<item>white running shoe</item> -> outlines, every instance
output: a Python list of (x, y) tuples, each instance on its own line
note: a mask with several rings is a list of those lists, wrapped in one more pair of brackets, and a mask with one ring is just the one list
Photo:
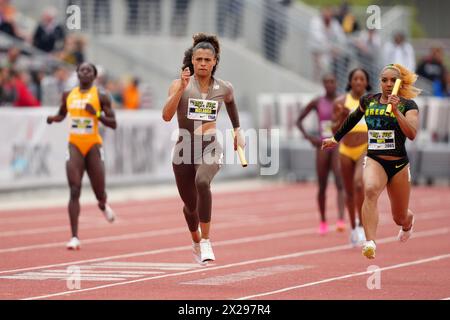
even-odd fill
[(200, 241), (201, 261), (202, 262), (214, 261), (215, 259), (215, 257), (212, 248), (211, 243), (209, 239), (203, 239)]
[(410, 238), (413, 231), (414, 223), (414, 215), (413, 217), (411, 227), (408, 231), (404, 231), (401, 227), (398, 235), (398, 240), (401, 242), (405, 242)]
[(111, 207), (107, 204), (105, 204), (105, 209), (100, 211), (104, 212), (103, 213), (108, 222), (113, 223), (115, 219), (115, 214)]
[(81, 245), (79, 239), (76, 237), (72, 237), (70, 241), (68, 242), (66, 246), (68, 250), (79, 250)]
[(356, 247), (358, 244), (359, 240), (358, 227), (355, 227), (357, 228), (351, 230), (350, 237), (350, 244), (353, 246), (351, 247)]
[(363, 245), (366, 240), (365, 232), (363, 227), (362, 226), (358, 226), (357, 228), (356, 226), (358, 241), (358, 245), (361, 246)]
[(376, 249), (376, 245), (374, 241), (372, 240), (368, 241), (366, 241), (364, 245), (362, 250), (362, 254), (367, 258), (370, 259), (374, 259), (375, 257)]
[(192, 241), (192, 249), (193, 253), (194, 261), (199, 264), (204, 265), (204, 263), (202, 263), (201, 256), (201, 250), (200, 243), (195, 243), (197, 242)]

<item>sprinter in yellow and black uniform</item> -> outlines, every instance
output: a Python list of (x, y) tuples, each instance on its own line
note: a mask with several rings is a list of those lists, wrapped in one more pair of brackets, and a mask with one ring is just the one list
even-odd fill
[[(411, 179), (408, 160), (405, 145), (406, 138), (413, 140), (416, 136), (419, 122), (417, 105), (412, 99), (421, 92), (413, 86), (417, 78), (415, 74), (399, 64), (392, 64), (383, 68), (380, 76), (382, 93), (371, 95), (366, 95), (361, 98), (359, 107), (349, 115), (342, 126), (332, 138), (323, 140), (322, 148), (328, 148), (336, 146), (339, 140), (364, 116), (368, 127), (368, 149), (366, 161), (364, 167), (364, 201), (362, 211), (363, 224), (367, 240), (363, 248), (363, 255), (370, 259), (374, 259), (376, 247), (375, 240), (378, 221), (377, 201), (382, 191), (386, 188), (390, 199), (392, 213), (394, 220), (401, 228), (398, 237), (401, 242), (405, 242), (411, 235), (414, 222), (413, 213), (409, 209), (410, 183)], [(402, 79), (402, 84), (397, 96), (391, 95), (396, 79)], [(389, 103), (393, 106), (391, 114), (387, 115), (386, 110)]]

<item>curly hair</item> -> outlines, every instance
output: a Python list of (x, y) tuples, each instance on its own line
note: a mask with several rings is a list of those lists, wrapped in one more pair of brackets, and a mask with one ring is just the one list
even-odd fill
[(195, 51), (199, 49), (208, 49), (212, 51), (215, 57), (217, 62), (212, 71), (213, 76), (215, 72), (219, 63), (220, 57), (220, 46), (218, 38), (214, 35), (210, 35), (203, 33), (198, 33), (193, 36), (193, 45), (185, 51), (182, 66), (182, 70), (189, 66), (191, 76), (194, 72), (194, 68), (192, 62), (192, 57)]

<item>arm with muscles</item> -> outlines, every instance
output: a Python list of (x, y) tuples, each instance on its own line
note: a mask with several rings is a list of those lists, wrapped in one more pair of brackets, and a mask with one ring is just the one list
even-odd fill
[(100, 93), (100, 103), (103, 111), (103, 115), (101, 112), (96, 112), (96, 115), (98, 118), (104, 125), (113, 129), (117, 129), (117, 124), (114, 111), (113, 110), (111, 105), (111, 101), (110, 96), (104, 93)]
[(182, 71), (181, 75), (181, 79), (177, 79), (173, 81), (169, 89), (168, 98), (162, 112), (162, 116), (165, 121), (170, 121), (176, 112), (178, 105), (183, 94), (185, 89), (190, 81), (190, 71), (188, 67)]
[(417, 129), (419, 124), (418, 115), (418, 110), (414, 109), (409, 109), (411, 110), (406, 111), (405, 116), (400, 112), (397, 107), (400, 101), (400, 97), (392, 95), (388, 97), (388, 103), (391, 103), (393, 112), (401, 129), (405, 136), (411, 140), (414, 140), (417, 134)]
[(336, 146), (341, 139), (349, 132), (353, 129), (353, 128), (360, 120), (364, 115), (364, 111), (360, 104), (360, 106), (353, 111), (345, 120), (341, 127), (340, 128), (332, 138), (324, 139), (322, 143), (322, 149), (332, 148), (332, 147)]
[(67, 114), (67, 105), (66, 103), (69, 92), (64, 92), (62, 96), (62, 99), (60, 107), (57, 114), (53, 116), (48, 116), (47, 119), (47, 123), (50, 124), (54, 122), (60, 122), (64, 120)]
[(318, 99), (314, 99), (303, 109), (296, 123), (296, 124), (298, 128), (302, 133), (306, 140), (307, 139), (314, 146), (319, 148), (321, 144), (321, 140), (317, 137), (308, 134), (305, 130), (303, 126), (303, 121), (304, 119), (311, 111), (312, 110), (317, 108)]
[(234, 131), (234, 151), (238, 150), (238, 146), (243, 149), (244, 149), (245, 145), (245, 138), (244, 138), (240, 129), (239, 115), (238, 112), (234, 97), (233, 90), (231, 84), (230, 85), (230, 90), (229, 94), (225, 97), (224, 101), (227, 111), (229, 117), (231, 121)]

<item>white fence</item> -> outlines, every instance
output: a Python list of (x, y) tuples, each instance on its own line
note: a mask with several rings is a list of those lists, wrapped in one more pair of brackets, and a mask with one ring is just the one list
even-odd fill
[[(62, 186), (66, 184), (66, 177), (65, 166), (67, 150), (68, 121), (47, 125), (46, 120), (47, 116), (56, 112), (56, 108), (23, 109), (13, 108), (1, 108), (0, 113), (3, 123), (0, 127), (0, 133), (2, 140), (0, 147), (0, 190), (30, 188), (52, 186)], [(162, 120), (160, 111), (146, 110), (136, 112), (119, 110), (115, 113), (118, 121), (118, 127), (116, 131), (102, 127), (101, 132), (104, 140), (105, 158), (108, 185), (161, 182), (173, 180), (171, 161), (172, 149), (175, 143), (177, 127), (176, 118), (168, 123)], [(224, 165), (217, 178), (222, 178), (254, 175), (258, 172), (256, 165), (242, 169), (236, 160), (236, 164)], [(231, 128), (230, 121), (223, 110), (218, 122), (218, 129), (224, 131)], [(241, 124), (243, 128), (252, 128), (252, 123), (248, 113), (240, 112)], [(224, 154), (235, 152), (232, 145), (224, 145)]]

